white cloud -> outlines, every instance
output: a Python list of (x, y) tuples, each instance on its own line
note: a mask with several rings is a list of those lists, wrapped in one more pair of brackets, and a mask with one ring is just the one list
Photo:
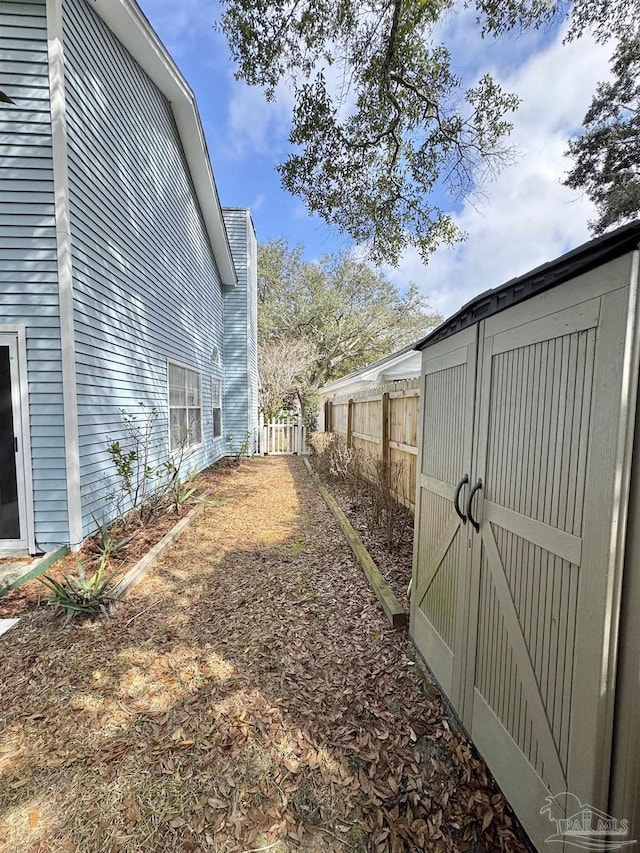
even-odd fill
[(286, 149), (293, 105), (293, 94), (283, 83), (276, 88), (276, 101), (268, 102), (260, 88), (249, 86), (242, 82), (233, 80), (228, 105), (226, 136), (227, 136), (227, 155), (239, 158), (253, 153), (265, 156), (271, 156), (274, 161), (278, 160)]
[(165, 43), (171, 54), (176, 58), (183, 56), (189, 51), (191, 41), (208, 32), (213, 34), (213, 25), (220, 13), (219, 3), (215, 0), (181, 0), (177, 2), (173, 0), (140, 0), (140, 4), (153, 26)]
[(253, 201), (249, 206), (251, 210), (255, 213), (263, 206), (266, 200), (266, 196), (263, 192), (259, 192)]
[[(228, 125), (230, 133), (232, 156), (243, 156), (252, 152), (263, 155), (270, 154), (275, 162), (282, 160), (290, 149), (288, 139), (295, 102), (293, 85), (281, 81), (276, 88), (274, 101), (268, 103), (261, 89), (233, 80), (228, 111)], [(344, 121), (355, 107), (357, 98), (354, 89), (349, 87), (349, 71), (341, 62), (328, 65), (318, 62), (315, 69), (323, 72), (328, 90), (338, 105), (338, 119)]]
[(561, 185), (560, 180), (571, 165), (564, 156), (569, 136), (580, 126), (597, 82), (607, 77), (609, 50), (586, 39), (562, 46), (562, 34), (556, 38), (501, 81), (507, 90), (519, 92), (523, 101), (514, 121), (513, 140), (521, 151), (517, 162), (503, 171), (487, 188), (487, 197), (479, 202), (465, 202), (454, 220), (469, 236), (466, 242), (454, 248), (439, 248), (425, 268), (414, 250), (406, 251), (397, 270), (384, 270), (397, 284), (404, 286), (413, 280), (428, 295), (433, 306), (448, 316), (474, 296), (559, 255), (588, 238), (587, 220), (593, 217), (592, 204)]

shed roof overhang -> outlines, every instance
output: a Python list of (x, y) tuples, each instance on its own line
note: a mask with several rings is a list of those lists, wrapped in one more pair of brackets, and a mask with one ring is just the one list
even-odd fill
[(219, 272), (223, 285), (234, 286), (237, 282), (237, 277), (201, 122), (194, 94), (137, 3), (132, 0), (93, 0), (92, 7), (147, 74), (170, 103), (181, 140)]
[(398, 374), (397, 378), (410, 378), (419, 375), (420, 369), (419, 364), (414, 364), (416, 343), (412, 343), (357, 370), (323, 386), (318, 390), (324, 395), (338, 391), (346, 386), (353, 385), (357, 383), (365, 384), (382, 380), (388, 371), (392, 371)]
[(524, 275), (511, 279), (499, 287), (485, 291), (467, 303), (457, 312), (415, 345), (415, 350), (422, 350), (470, 326), (511, 306), (581, 275), (638, 248), (640, 241), (640, 220), (622, 226), (609, 233), (590, 241), (551, 261), (537, 267)]

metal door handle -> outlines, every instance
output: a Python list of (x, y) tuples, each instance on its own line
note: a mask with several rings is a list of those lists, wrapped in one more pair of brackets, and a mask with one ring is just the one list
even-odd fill
[(471, 490), (467, 500), (466, 511), (470, 522), (477, 532), (480, 530), (480, 524), (473, 518), (472, 511), (472, 502), (475, 495), (482, 487), (482, 479), (478, 479), (478, 480)]
[(469, 478), (468, 474), (465, 474), (458, 484), (455, 491), (454, 496), (454, 507), (457, 514), (462, 522), (466, 524), (467, 520), (467, 516), (463, 514), (459, 507), (459, 499), (460, 493), (464, 485), (469, 482)]

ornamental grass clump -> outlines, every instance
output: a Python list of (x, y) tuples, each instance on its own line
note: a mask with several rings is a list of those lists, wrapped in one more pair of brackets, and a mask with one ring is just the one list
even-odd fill
[(78, 614), (91, 617), (108, 616), (110, 607), (120, 599), (115, 592), (114, 579), (118, 571), (107, 573), (107, 556), (102, 554), (97, 571), (88, 577), (81, 560), (77, 561), (77, 573), (63, 576), (62, 582), (46, 575), (38, 579), (48, 588), (51, 594), (45, 601), (65, 616), (65, 625)]

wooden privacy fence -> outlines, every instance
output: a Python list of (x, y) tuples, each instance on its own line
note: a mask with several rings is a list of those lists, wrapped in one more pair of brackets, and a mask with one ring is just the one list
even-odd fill
[(381, 460), (388, 464), (398, 488), (398, 499), (413, 510), (415, 501), (418, 417), (420, 389), (420, 378), (398, 381), (356, 392), (349, 396), (337, 396), (325, 402), (325, 430), (343, 436), (348, 444), (373, 461)]
[(301, 414), (293, 414), (289, 416), (283, 416), (270, 420), (265, 420), (264, 416), (260, 414), (258, 437), (258, 452), (262, 455), (304, 455), (309, 453), (308, 442), (308, 431), (303, 422)]

